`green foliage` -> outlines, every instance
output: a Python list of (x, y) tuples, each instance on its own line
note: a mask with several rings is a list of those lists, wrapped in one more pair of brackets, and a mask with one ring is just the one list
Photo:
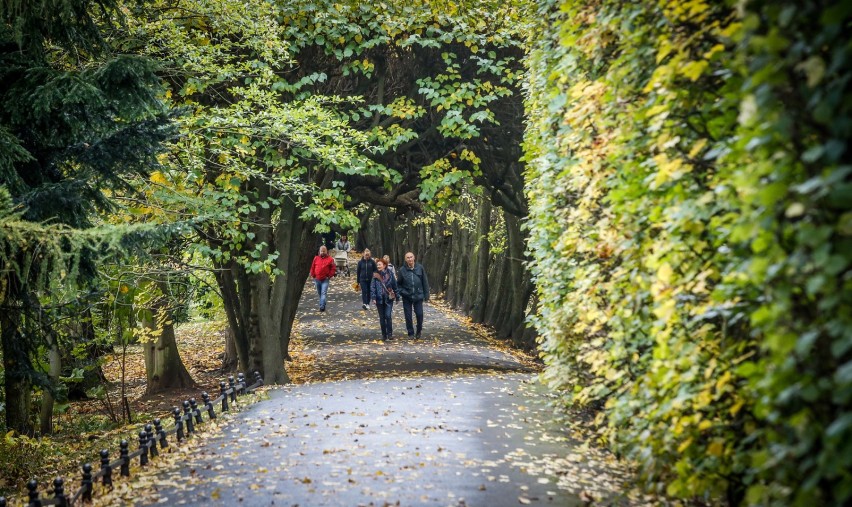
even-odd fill
[(25, 481), (39, 473), (49, 457), (57, 451), (51, 440), (30, 438), (24, 435), (16, 435), (14, 431), (10, 431), (0, 437), (0, 462), (4, 463), (3, 476), (5, 484), (0, 485), (4, 489), (19, 490)]
[(93, 2), (86, 0), (45, 1), (0, 3), (0, 302), (3, 306), (2, 319), (3, 356), (6, 376), (7, 422), (22, 433), (32, 433), (28, 415), (31, 382), (46, 386), (49, 382), (39, 369), (42, 363), (37, 355), (46, 338), (60, 333), (54, 327), (61, 317), (41, 307), (61, 308), (80, 297), (77, 289), (95, 275), (97, 259), (123, 255), (152, 225), (102, 224), (98, 215), (113, 208), (115, 192), (128, 192), (131, 177), (147, 174), (154, 166), (162, 143), (173, 135), (171, 115), (159, 98), (161, 86), (152, 61), (144, 58), (111, 54), (101, 35), (103, 28), (119, 18), (113, 1)]
[(679, 497), (760, 505), (843, 505), (852, 497), (852, 303), (850, 219), (850, 80), (848, 24), (852, 13), (846, 2), (748, 2), (738, 6), (700, 0), (684, 2), (543, 1), (538, 12), (543, 24), (529, 60), (529, 122), (526, 141), (530, 244), (541, 304), (537, 325), (549, 380), (570, 402), (601, 407), (602, 436), (616, 449), (638, 463), (648, 488)]
[[(455, 150), (460, 142), (478, 135), (480, 124), (496, 121), (488, 108), (513, 92), (508, 86), (518, 80), (518, 61), (505, 50), (520, 47), (520, 10), (516, 5), (390, 2), (380, 9), (358, 2), (252, 2), (209, 1), (192, 3), (191, 16), (171, 16), (174, 5), (136, 10), (130, 25), (134, 38), (116, 38), (130, 50), (157, 57), (167, 65), (168, 98), (192, 110), (183, 123), (185, 135), (175, 147), (174, 167), (162, 181), (209, 199), (196, 202), (195, 215), (218, 220), (219, 225), (252, 228), (252, 206), (279, 206), (284, 196), (297, 202), (304, 218), (322, 232), (334, 223), (344, 229), (358, 228), (358, 220), (350, 210), (365, 199), (364, 192), (353, 199), (351, 188), (369, 188), (368, 197), (396, 204), (395, 197), (422, 180), (420, 199), (446, 197), (477, 172), (478, 157), (468, 149)], [(252, 265), (242, 253), (227, 251), (228, 245), (244, 247), (252, 239), (230, 228), (221, 233), (230, 239), (214, 249), (217, 256), (236, 255)], [(419, 154), (415, 163), (407, 152), (417, 146), (436, 152)], [(239, 213), (227, 217), (227, 209), (240, 202)], [(429, 138), (440, 132), (437, 146)], [(268, 188), (254, 193), (261, 181)], [(201, 194), (191, 188), (193, 183), (202, 187)]]

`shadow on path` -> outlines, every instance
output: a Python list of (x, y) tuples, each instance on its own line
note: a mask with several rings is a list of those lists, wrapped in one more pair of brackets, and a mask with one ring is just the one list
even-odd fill
[(407, 336), (401, 302), (396, 304), (393, 311), (393, 339), (382, 343), (375, 304), (363, 311), (359, 292), (352, 291), (350, 278), (338, 277), (333, 279), (329, 291), (326, 312), (318, 312), (318, 296), (312, 282), (307, 283), (297, 316), (298, 322), (294, 329), (306, 346), (304, 352), (313, 356), (316, 362), (306, 380), (313, 381), (346, 378), (369, 378), (406, 375), (414, 373), (433, 374), (438, 373), (496, 371), (514, 371), (533, 372), (531, 368), (510, 354), (497, 349), (462, 325), (457, 318), (452, 318), (429, 304), (424, 304), (424, 327), (421, 339), (415, 340)]

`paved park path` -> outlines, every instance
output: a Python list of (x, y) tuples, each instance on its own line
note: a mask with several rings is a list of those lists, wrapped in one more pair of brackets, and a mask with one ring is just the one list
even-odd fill
[[(359, 294), (349, 288), (350, 279), (339, 277), (333, 281), (326, 313), (318, 313), (316, 291), (308, 284), (301, 304), (296, 328), (302, 361), (296, 368), (302, 383), (270, 389), (267, 399), (249, 407), (172, 466), (164, 469), (151, 481), (146, 504), (256, 506), (408, 506), (621, 505), (635, 503), (622, 496), (627, 475), (606, 452), (582, 444), (567, 433), (565, 421), (556, 423), (546, 390), (537, 383), (533, 365), (470, 331), (461, 318), (427, 304), (423, 340), (398, 339), (382, 344), (374, 307), (362, 311)], [(394, 310), (394, 337), (406, 335), (401, 307)]]

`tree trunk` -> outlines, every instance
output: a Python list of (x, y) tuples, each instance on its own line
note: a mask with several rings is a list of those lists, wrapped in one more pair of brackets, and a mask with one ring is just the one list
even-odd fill
[(234, 331), (229, 325), (224, 331), (225, 351), (223, 359), (222, 370), (228, 372), (236, 371), (239, 361)]
[(489, 199), (482, 199), (480, 206), (477, 231), (478, 237), (478, 245), (475, 253), (476, 257), (475, 269), (472, 270), (475, 281), (476, 290), (472, 292), (470, 312), (473, 321), (479, 323), (484, 322), (489, 289), (489, 264), (491, 257), (489, 237), (492, 207)]
[(289, 378), (283, 370), (283, 361), (292, 359), (289, 354), (289, 347), (292, 327), (314, 254), (311, 244), (311, 226), (299, 217), (300, 212), (296, 203), (289, 199), (284, 199), (276, 231), (275, 244), (279, 255), (276, 266), (281, 273), (276, 276), (272, 303), (276, 312), (275, 331), (282, 353), (281, 362), (284, 375), (282, 382), (290, 382)]
[(523, 255), (523, 245), (520, 236), (520, 226), (518, 218), (508, 213), (504, 213), (504, 217), (506, 225), (507, 239), (507, 255), (510, 268), (509, 270), (511, 283), (511, 304), (508, 309), (508, 322), (505, 324), (509, 331), (506, 336), (510, 336), (520, 321), (522, 321), (525, 310), (526, 303), (523, 299), (523, 265), (521, 259)]
[[(2, 336), (5, 400), (6, 428), (25, 435), (34, 435), (34, 429), (30, 421), (31, 395), (32, 384), (27, 372), (31, 370), (30, 359), (24, 347), (24, 337), (19, 333), (20, 313), (14, 310), (7, 309), (0, 313), (0, 332)], [(16, 294), (9, 289), (13, 282), (11, 280), (7, 288), (8, 293), (3, 299), (5, 305), (12, 308), (21, 301)]]
[(151, 317), (143, 317), (143, 325), (154, 333), (155, 338), (145, 343), (143, 348), (147, 379), (146, 395), (172, 388), (178, 388), (193, 387), (195, 383), (189, 374), (180, 357), (177, 347), (173, 321), (163, 296), (151, 307)]
[(2, 350), (4, 376), (5, 408), (6, 428), (31, 437), (34, 433), (34, 429), (30, 422), (31, 394), (32, 384), (28, 372), (32, 371), (31, 361), (25, 345), (25, 339), (20, 332), (20, 328), (22, 317), (21, 311), (16, 309), (22, 305), (21, 283), (16, 275), (10, 274), (0, 286), (3, 290), (0, 294), (0, 301), (6, 308), (0, 314), (0, 342)]
[[(40, 435), (48, 435), (53, 433), (53, 413), (55, 400), (51, 392), (45, 388), (43, 395), (40, 416)], [(59, 350), (57, 336), (51, 336), (48, 353), (49, 365), (48, 377), (53, 385), (57, 385), (61, 374), (62, 368), (61, 354)]]

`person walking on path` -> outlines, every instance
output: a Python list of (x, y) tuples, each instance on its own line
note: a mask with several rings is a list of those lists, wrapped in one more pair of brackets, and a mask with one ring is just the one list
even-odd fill
[(396, 270), (392, 263), (391, 264), (389, 255), (384, 255), (382, 258), (386, 266), (386, 269), (390, 271), (391, 275), (395, 278), (396, 278)]
[(340, 252), (340, 251), (348, 253), (351, 249), (351, 245), (347, 238), (347, 237), (344, 233), (338, 240), (335, 246), (336, 250)]
[(397, 281), (388, 269), (386, 262), (382, 259), (376, 260), (377, 270), (373, 275), (370, 285), (370, 294), (371, 300), (375, 301), (379, 317), (380, 326), (382, 334), (382, 341), (386, 341), (392, 338), (392, 309), (398, 290)]
[[(423, 302), (429, 300), (429, 288), (427, 276), (425, 270), (421, 264), (415, 262), (415, 255), (409, 251), (405, 256), (405, 264), (398, 269), (397, 277), (399, 292), (403, 302), (403, 308), (408, 336), (417, 339), (421, 338), (423, 319)], [(416, 316), (416, 334), (412, 320), (412, 308)]]
[(314, 257), (310, 270), (310, 275), (314, 280), (317, 291), (319, 295), (319, 311), (324, 313), (326, 305), (328, 289), (331, 277), (335, 276), (336, 272), (336, 268), (334, 260), (328, 254), (328, 249), (324, 246), (320, 246), (318, 255)]
[(370, 286), (373, 275), (377, 269), (376, 263), (371, 257), (371, 253), (369, 249), (365, 249), (362, 258), (357, 264), (356, 277), (361, 289), (362, 301), (362, 308), (366, 311), (371, 300), (370, 295)]

